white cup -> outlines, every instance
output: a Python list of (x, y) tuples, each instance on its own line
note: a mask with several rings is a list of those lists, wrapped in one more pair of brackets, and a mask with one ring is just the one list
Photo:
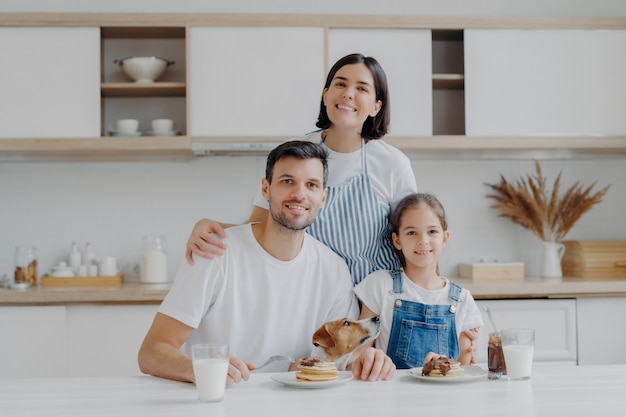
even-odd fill
[(135, 133), (137, 130), (140, 122), (136, 119), (120, 119), (115, 121), (115, 129), (116, 133)]
[(116, 260), (113, 256), (102, 257), (99, 267), (99, 272), (101, 276), (113, 276), (117, 275), (117, 265)]
[(171, 119), (154, 119), (151, 123), (152, 128), (153, 132), (158, 133), (168, 133), (173, 131), (174, 127), (174, 121)]
[(98, 276), (98, 266), (95, 264), (92, 264), (88, 265), (88, 276)]
[(210, 344), (197, 344), (192, 346), (192, 360), (196, 386), (199, 400), (203, 402), (218, 402), (223, 400), (224, 396), (229, 363), (229, 349), (228, 344), (212, 343)]
[(502, 348), (505, 360), (508, 379), (513, 380), (525, 380), (530, 379), (533, 359), (534, 349), (535, 329), (502, 329), (501, 334)]

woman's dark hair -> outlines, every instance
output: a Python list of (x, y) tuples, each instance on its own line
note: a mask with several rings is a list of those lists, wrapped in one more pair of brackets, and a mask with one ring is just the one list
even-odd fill
[[(356, 53), (345, 56), (337, 61), (329, 71), (324, 88), (325, 89), (329, 88), (337, 72), (344, 66), (354, 64), (364, 64), (370, 71), (374, 79), (374, 86), (376, 94), (376, 100), (380, 100), (382, 104), (380, 110), (376, 116), (367, 118), (363, 125), (361, 135), (366, 141), (380, 138), (387, 134), (390, 121), (389, 95), (387, 79), (383, 69), (375, 58)], [(328, 129), (331, 124), (322, 95), (320, 106), (320, 110), (316, 126), (322, 129)]]
[(302, 160), (309, 159), (318, 159), (321, 161), (323, 168), (323, 185), (325, 188), (328, 174), (328, 161), (327, 163), (328, 154), (327, 150), (319, 144), (309, 141), (293, 140), (282, 143), (271, 151), (267, 158), (265, 175), (268, 182), (272, 183), (273, 170), (277, 161), (286, 156), (292, 156)]
[[(423, 193), (415, 193), (406, 196), (399, 202), (394, 210), (390, 213), (389, 220), (389, 227), (391, 232), (398, 235), (403, 215), (408, 209), (417, 208), (424, 206), (430, 207), (437, 216), (444, 232), (448, 230), (448, 225), (444, 208), (440, 201), (433, 194)], [(395, 249), (401, 264), (404, 268), (406, 265), (406, 260), (401, 250)]]

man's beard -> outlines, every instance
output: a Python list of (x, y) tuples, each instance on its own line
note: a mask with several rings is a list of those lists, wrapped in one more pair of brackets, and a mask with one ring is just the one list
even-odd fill
[(294, 220), (296, 219), (291, 219), (281, 212), (279, 213), (272, 213), (272, 217), (274, 221), (287, 229), (297, 231), (305, 229), (313, 223), (314, 219), (309, 218)]

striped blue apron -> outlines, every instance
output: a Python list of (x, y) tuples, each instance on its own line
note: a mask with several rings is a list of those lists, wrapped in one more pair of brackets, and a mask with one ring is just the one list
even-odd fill
[(347, 184), (336, 187), (328, 187), (328, 196), (314, 223), (306, 229), (314, 237), (329, 247), (346, 261), (355, 285), (372, 272), (380, 269), (393, 270), (400, 267), (391, 239), (388, 227), (388, 217), (390, 205), (379, 198), (372, 186), (368, 175), (366, 151), (366, 143), (362, 141), (362, 160), (363, 172), (350, 180)]

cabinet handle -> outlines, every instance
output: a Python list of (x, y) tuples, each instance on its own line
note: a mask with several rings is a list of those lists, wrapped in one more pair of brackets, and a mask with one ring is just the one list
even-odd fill
[(615, 262), (614, 266), (617, 267), (626, 267), (626, 262)]

